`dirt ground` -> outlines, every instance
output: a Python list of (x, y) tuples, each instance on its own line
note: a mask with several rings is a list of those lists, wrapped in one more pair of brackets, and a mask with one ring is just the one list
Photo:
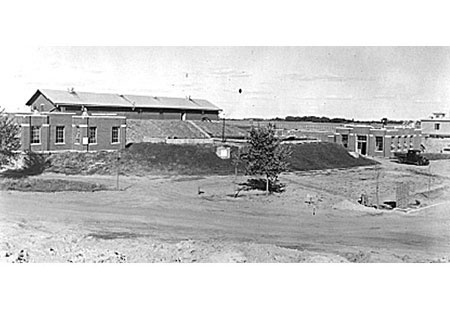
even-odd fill
[[(88, 192), (57, 192), (53, 193), (8, 191), (0, 191), (0, 261), (5, 262), (448, 262), (450, 255), (450, 196), (447, 189), (450, 179), (450, 160), (432, 161), (431, 168), (403, 165), (380, 159), (381, 165), (340, 170), (313, 171), (292, 173), (281, 176), (281, 181), (287, 184), (285, 193), (264, 196), (263, 192), (243, 191), (235, 198), (236, 185), (234, 176), (168, 176), (120, 177), (120, 190)], [(410, 182), (412, 193), (411, 201), (419, 200), (421, 207), (399, 210), (380, 210), (361, 206), (356, 201), (362, 193), (368, 194), (370, 202), (375, 203), (377, 176), (379, 185), (379, 201), (394, 200), (397, 182)], [(61, 179), (93, 183), (115, 188), (116, 176), (79, 176), (52, 174), (43, 174), (38, 179)], [(315, 204), (304, 203), (311, 196)], [(244, 182), (247, 178), (240, 176), (236, 182)]]

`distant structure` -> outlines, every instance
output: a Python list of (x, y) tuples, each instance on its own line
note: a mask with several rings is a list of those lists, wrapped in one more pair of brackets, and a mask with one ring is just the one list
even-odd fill
[(67, 90), (61, 90), (39, 89), (34, 94), (26, 103), (32, 111), (47, 112), (71, 112), (80, 115), (84, 109), (88, 110), (90, 114), (115, 114), (124, 116), (128, 119), (147, 119), (170, 120), (217, 120), (221, 109), (206, 100), (198, 99), (194, 99), (189, 96), (185, 98), (175, 98), (137, 95), (104, 93), (80, 92), (72, 88)]
[(427, 118), (421, 120), (421, 126), (422, 132), (426, 137), (437, 138), (450, 138), (450, 118), (446, 116), (446, 113), (436, 112), (431, 115)]
[(361, 155), (379, 157), (392, 157), (395, 152), (406, 152), (411, 149), (415, 149), (419, 150), (421, 147), (422, 134), (421, 130), (409, 127), (379, 128), (375, 128), (369, 125), (346, 125), (346, 126), (336, 128), (336, 133), (328, 136), (328, 141), (341, 144), (350, 152), (355, 152)]

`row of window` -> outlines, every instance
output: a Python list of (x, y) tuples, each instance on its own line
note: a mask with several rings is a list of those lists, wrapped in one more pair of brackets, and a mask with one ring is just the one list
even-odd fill
[[(381, 136), (377, 136), (375, 137), (376, 145), (376, 150), (379, 151), (383, 151), (383, 137)], [(348, 148), (348, 135), (341, 135), (342, 143), (345, 148)], [(357, 141), (361, 142), (365, 142), (367, 141), (367, 137), (358, 135), (357, 137)]]
[[(41, 126), (31, 126), (31, 144), (41, 144)], [(55, 144), (65, 144), (65, 126), (56, 126), (55, 139)], [(97, 127), (89, 127), (88, 132), (88, 144), (97, 144)], [(119, 135), (120, 127), (114, 125), (111, 130), (111, 143), (115, 144), (119, 143)], [(77, 125), (76, 130), (75, 143), (80, 145), (81, 139), (81, 132), (79, 127)]]
[[(384, 137), (382, 136), (375, 136), (375, 147), (376, 151), (383, 151), (384, 145)], [(342, 138), (341, 138), (343, 146), (346, 148), (348, 147), (348, 143), (349, 139), (348, 140), (348, 135), (341, 135)], [(361, 142), (365, 142), (367, 141), (367, 137), (363, 135), (363, 136), (358, 135), (357, 137), (357, 141)], [(404, 147), (408, 147), (407, 146), (413, 147), (413, 146), (412, 142), (408, 144), (405, 141), (404, 146)], [(400, 149), (401, 144), (399, 142), (398, 146)], [(393, 146), (392, 144), (391, 149)]]

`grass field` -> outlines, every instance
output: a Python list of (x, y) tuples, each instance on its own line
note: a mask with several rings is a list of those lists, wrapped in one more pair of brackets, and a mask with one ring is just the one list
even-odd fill
[(103, 190), (107, 190), (106, 186), (100, 184), (84, 182), (85, 181), (78, 181), (62, 179), (46, 179), (36, 178), (30, 177), (32, 178), (8, 179), (4, 179), (0, 180), (0, 190), (30, 191), (37, 192), (53, 192), (72, 191), (91, 192)]

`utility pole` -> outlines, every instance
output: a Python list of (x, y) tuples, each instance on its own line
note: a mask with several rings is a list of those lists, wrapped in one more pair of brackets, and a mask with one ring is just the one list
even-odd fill
[(120, 163), (121, 155), (120, 151), (118, 151), (117, 162), (117, 170), (116, 185), (116, 189), (119, 190), (120, 188), (119, 182), (120, 168)]
[(238, 171), (238, 167), (240, 163), (240, 147), (238, 146), (237, 148), (238, 152), (237, 150), (237, 155), (235, 157), (235, 182), (237, 182)]
[(223, 121), (222, 136), (222, 142), (225, 142), (225, 117), (223, 117)]
[(378, 209), (380, 205), (379, 198), (379, 180), (381, 173), (381, 168), (377, 168), (376, 181), (376, 199), (377, 209)]
[(428, 170), (429, 171), (428, 184), (428, 199), (430, 195), (431, 185), (432, 174), (431, 169), (431, 163)]

